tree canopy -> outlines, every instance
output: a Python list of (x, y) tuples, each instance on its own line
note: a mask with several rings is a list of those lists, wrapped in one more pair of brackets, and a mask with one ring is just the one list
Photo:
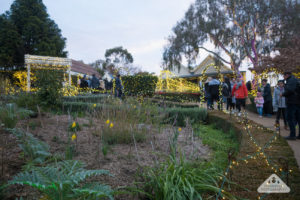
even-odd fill
[(49, 16), (46, 8), (42, 1), (43, 0), (15, 0), (11, 6), (10, 11), (0, 16), (0, 65), (6, 68), (12, 67), (18, 65), (22, 65), (24, 62), (24, 54), (65, 57), (66, 57), (68, 52), (64, 51), (66, 39), (62, 36), (61, 31), (57, 25)]
[[(190, 6), (183, 19), (177, 23), (173, 30), (173, 34), (169, 38), (169, 43), (165, 48), (163, 55), (163, 59), (166, 67), (171, 68), (176, 67), (180, 68), (183, 57), (186, 57), (189, 63), (194, 62), (199, 54), (199, 50), (202, 49), (212, 54), (218, 59), (225, 63), (230, 64), (233, 69), (237, 70), (244, 59), (247, 58), (251, 61), (254, 69), (260, 65), (260, 56), (264, 56), (268, 55), (277, 47), (283, 44), (282, 41), (299, 32), (299, 6), (296, 0), (269, 0), (263, 1), (233, 0), (196, 0), (196, 2)], [(214, 44), (215, 49), (208, 49), (203, 45), (208, 41)], [(227, 57), (222, 56), (221, 52), (226, 54)]]

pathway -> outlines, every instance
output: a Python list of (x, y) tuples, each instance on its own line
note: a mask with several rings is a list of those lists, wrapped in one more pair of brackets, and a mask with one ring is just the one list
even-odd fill
[[(257, 113), (248, 112), (248, 117), (249, 119), (254, 121), (259, 124), (265, 126), (263, 127), (269, 128), (273, 130), (275, 130), (274, 123), (275, 125), (275, 116), (274, 116), (270, 118), (263, 117), (265, 118), (259, 118)], [(288, 143), (294, 152), (294, 155), (297, 161), (298, 166), (300, 169), (300, 141), (299, 139), (297, 140), (287, 140)], [(280, 122), (280, 126), (281, 128), (280, 130), (281, 136), (289, 136), (289, 131), (288, 131), (283, 128), (284, 126), (282, 119)], [(298, 135), (298, 129), (297, 131), (297, 137)]]

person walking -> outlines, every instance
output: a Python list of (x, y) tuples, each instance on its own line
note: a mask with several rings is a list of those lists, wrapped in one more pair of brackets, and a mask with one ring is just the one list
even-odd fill
[(80, 88), (84, 90), (88, 88), (88, 83), (86, 79), (86, 75), (84, 75), (82, 79), (80, 81)]
[(120, 74), (117, 74), (117, 77), (115, 79), (115, 97), (119, 97), (120, 98), (122, 97), (122, 93), (123, 87), (122, 82), (120, 78)]
[(232, 92), (233, 88), (236, 83), (236, 80), (234, 78), (230, 81), (231, 87), (231, 103), (230, 107), (231, 113), (234, 113), (235, 111), (236, 106), (236, 102), (235, 95), (232, 94)]
[(94, 89), (98, 89), (100, 84), (99, 80), (96, 76), (95, 74), (92, 75), (91, 84), (91, 88)]
[(279, 80), (278, 82), (278, 86), (274, 88), (273, 101), (273, 111), (276, 112), (277, 112), (276, 117), (275, 125), (279, 125), (280, 124), (279, 121), (282, 114), (282, 116), (284, 123), (284, 128), (287, 130), (286, 110), (286, 102), (285, 97), (282, 96), (282, 95), (284, 92), (284, 80)]
[(240, 117), (241, 115), (241, 107), (243, 107), (245, 111), (246, 101), (247, 96), (248, 98), (248, 92), (246, 86), (243, 81), (242, 78), (243, 77), (239, 77), (237, 82), (234, 86), (232, 92), (232, 96), (234, 95), (236, 99), (236, 107), (239, 113), (238, 114)]
[(228, 77), (225, 77), (224, 80), (224, 82), (222, 86), (222, 94), (223, 102), (226, 103), (226, 110), (228, 111), (230, 106), (228, 106), (232, 103), (231, 92), (231, 85), (230, 81)]
[[(219, 100), (219, 91), (220, 81), (218, 80), (214, 77), (212, 77), (211, 82), (210, 80), (208, 84), (209, 88), (208, 89), (211, 96), (211, 109), (215, 108), (214, 107), (214, 102), (218, 102)], [(218, 109), (220, 110), (220, 105), (218, 105)]]
[(267, 79), (263, 79), (262, 82), (263, 89), (263, 93), (262, 95), (264, 99), (264, 103), (263, 108), (264, 113), (267, 117), (271, 117), (272, 115), (272, 99), (271, 88), (269, 83), (267, 83)]
[(284, 92), (279, 96), (282, 96), (286, 98), (287, 112), (287, 120), (290, 130), (290, 135), (286, 137), (285, 138), (285, 139), (290, 140), (300, 139), (300, 127), (299, 130), (299, 134), (297, 138), (296, 135), (296, 123), (298, 123), (299, 128), (300, 126), (300, 103), (299, 80), (296, 79), (291, 73), (292, 72), (285, 72), (284, 74), (284, 78), (286, 81), (285, 87), (284, 88)]
[(263, 110), (264, 98), (262, 96), (261, 92), (259, 91), (258, 90), (257, 95), (254, 100), (254, 101), (256, 104), (257, 111), (259, 115), (259, 116), (261, 119), (263, 114)]

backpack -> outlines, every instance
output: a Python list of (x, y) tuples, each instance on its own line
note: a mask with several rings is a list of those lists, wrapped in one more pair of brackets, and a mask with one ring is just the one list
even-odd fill
[(227, 83), (223, 83), (222, 86), (222, 95), (226, 97), (228, 97), (230, 94), (229, 87)]
[(296, 79), (297, 82), (295, 92), (299, 100), (300, 100), (300, 79)]

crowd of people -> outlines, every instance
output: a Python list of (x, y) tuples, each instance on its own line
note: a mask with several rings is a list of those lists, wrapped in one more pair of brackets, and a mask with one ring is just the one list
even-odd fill
[[(122, 81), (120, 78), (120, 74), (117, 74), (113, 79), (109, 81), (106, 79), (102, 80), (102, 79), (97, 78), (95, 74), (93, 74), (92, 77), (88, 78), (85, 74), (81, 79), (80, 78), (77, 84), (82, 90), (93, 89), (95, 94), (96, 93), (99, 91), (111, 91), (111, 93), (113, 88), (115, 96), (121, 98), (123, 94), (123, 86)], [(115, 83), (115, 88), (112, 87), (114, 87), (114, 81)]]
[(214, 109), (216, 102), (220, 111), (226, 104), (226, 110), (232, 113), (237, 112), (240, 117), (241, 111), (245, 109), (248, 96), (248, 91), (255, 89), (257, 92), (254, 102), (256, 106), (259, 117), (272, 117), (275, 112), (276, 114), (275, 125), (278, 126), (281, 118), (282, 118), (285, 130), (290, 129), (290, 136), (285, 138), (291, 140), (300, 139), (300, 127), (299, 130), (299, 134), (296, 138), (296, 125), (300, 123), (300, 82), (289, 72), (284, 72), (284, 80), (279, 80), (277, 86), (274, 87), (273, 96), (271, 87), (266, 78), (262, 82), (261, 87), (254, 88), (249, 80), (246, 84), (241, 76), (236, 79), (225, 77), (222, 83), (215, 77), (208, 77), (204, 85), (204, 93), (208, 109)]

